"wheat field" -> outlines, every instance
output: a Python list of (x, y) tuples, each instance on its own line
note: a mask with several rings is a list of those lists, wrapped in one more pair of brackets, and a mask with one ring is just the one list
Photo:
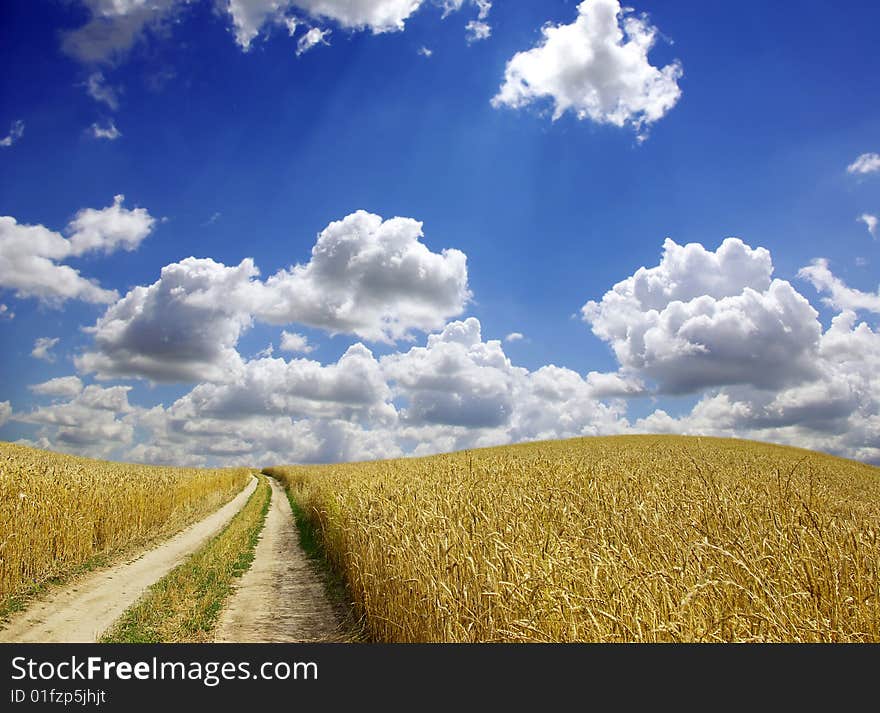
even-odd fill
[(265, 470), (283, 481), (320, 537), (327, 560), (342, 578), (371, 638), (392, 642), (880, 642), (880, 469), (804, 450), (736, 440), (663, 436), (621, 436), (519, 445), (417, 459), (315, 467), (279, 467)]
[(145, 544), (154, 538), (170, 534), (199, 519), (228, 501), (243, 488), (250, 477), (248, 469), (194, 469), (137, 465), (107, 462), (59, 454), (9, 443), (0, 443), (0, 612), (8, 610), (17, 598), (33, 592), (50, 580), (61, 579), (98, 558), (124, 552)]

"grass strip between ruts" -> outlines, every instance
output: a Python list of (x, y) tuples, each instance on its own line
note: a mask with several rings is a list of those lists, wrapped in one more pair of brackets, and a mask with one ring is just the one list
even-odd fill
[(99, 639), (106, 643), (167, 643), (206, 642), (211, 640), (223, 604), (231, 592), (234, 579), (245, 573), (252, 563), (256, 546), (271, 500), (271, 488), (265, 476), (260, 475), (257, 487), (243, 508), (221, 532), (149, 589), (145, 596), (127, 610), (119, 620)]

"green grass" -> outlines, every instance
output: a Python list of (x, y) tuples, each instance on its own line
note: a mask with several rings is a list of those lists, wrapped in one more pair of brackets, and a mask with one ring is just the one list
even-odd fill
[(256, 546), (271, 501), (271, 488), (265, 477), (261, 475), (256, 489), (244, 507), (220, 533), (148, 590), (147, 594), (137, 603), (127, 610), (120, 619), (100, 640), (106, 643), (173, 643), (210, 641), (222, 607), (232, 590), (233, 581), (248, 570), (253, 560)]

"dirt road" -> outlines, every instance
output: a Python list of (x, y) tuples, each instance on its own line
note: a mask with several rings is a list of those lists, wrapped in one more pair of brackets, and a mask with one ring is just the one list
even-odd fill
[(345, 639), (339, 616), (327, 597), (322, 581), (300, 546), (290, 505), (283, 489), (274, 478), (268, 478), (272, 488), (272, 500), (251, 568), (243, 575), (220, 618), (215, 637), (216, 642), (291, 642), (340, 641)]
[(0, 632), (0, 642), (94, 642), (150, 586), (183, 561), (186, 557), (219, 532), (244, 505), (258, 483), (255, 478), (235, 498), (217, 511), (134, 560), (103, 570), (94, 572), (51, 592), (46, 601), (36, 601), (25, 611), (14, 616)]

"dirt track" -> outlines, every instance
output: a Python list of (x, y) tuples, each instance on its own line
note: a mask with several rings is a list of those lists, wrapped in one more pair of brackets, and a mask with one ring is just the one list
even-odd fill
[(216, 642), (300, 642), (344, 640), (343, 628), (336, 611), (328, 599), (322, 582), (300, 546), (290, 505), (284, 491), (275, 479), (269, 478), (272, 489), (272, 500), (251, 568), (242, 577), (221, 616), (215, 637)]
[(209, 539), (218, 533), (244, 505), (256, 486), (258, 480), (254, 479), (235, 498), (217, 511), (134, 560), (103, 570), (92, 573), (51, 592), (45, 601), (36, 601), (25, 611), (14, 616), (0, 632), (0, 642), (94, 642), (150, 586), (166, 574)]

